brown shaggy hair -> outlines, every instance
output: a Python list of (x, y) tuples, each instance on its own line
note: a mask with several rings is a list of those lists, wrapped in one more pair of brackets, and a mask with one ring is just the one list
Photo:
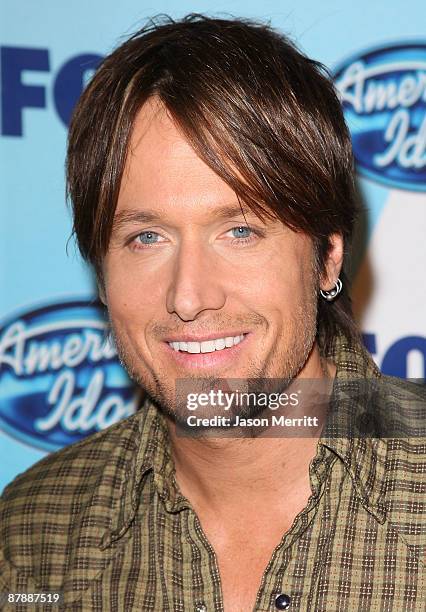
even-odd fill
[[(217, 19), (191, 13), (180, 21), (164, 16), (156, 17), (104, 59), (76, 106), (70, 126), (67, 159), (67, 191), (73, 207), (75, 235), (83, 257), (91, 263), (102, 281), (101, 265), (108, 247), (128, 145), (135, 116), (149, 96), (157, 95), (196, 152), (235, 192), (248, 207), (262, 218), (277, 218), (292, 229), (306, 233), (314, 243), (318, 274), (322, 272), (329, 247), (329, 236), (336, 232), (343, 236), (347, 250), (357, 212), (351, 141), (331, 79), (323, 66), (303, 55), (289, 39), (265, 24), (239, 19)], [(339, 330), (350, 340), (359, 336), (353, 320), (344, 265), (340, 278), (344, 281), (342, 294), (333, 302), (318, 301), (318, 338), (321, 350), (326, 353)]]

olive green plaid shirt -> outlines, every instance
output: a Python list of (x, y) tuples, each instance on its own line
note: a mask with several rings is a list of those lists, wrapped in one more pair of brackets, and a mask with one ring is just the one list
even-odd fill
[[(148, 403), (134, 415), (101, 432), (49, 456), (18, 477), (5, 489), (0, 506), (0, 591), (21, 592), (63, 591), (63, 609), (77, 611), (139, 610), (161, 612), (223, 611), (220, 576), (215, 555), (202, 530), (197, 516), (176, 485), (166, 426), (161, 415)], [(426, 611), (426, 438), (405, 435), (398, 438), (370, 437), (320, 437), (309, 471), (312, 493), (305, 509), (297, 515), (289, 531), (284, 533), (265, 569), (254, 606), (256, 612), (273, 612), (277, 595), (285, 592), (290, 598), (290, 610), (312, 612), (375, 611)], [(380, 374), (362, 347), (351, 348), (339, 338), (331, 355), (337, 366), (336, 380), (341, 382), (356, 377), (379, 380)], [(399, 403), (398, 419), (412, 419), (410, 404)], [(343, 401), (338, 409), (344, 416), (346, 408)]]

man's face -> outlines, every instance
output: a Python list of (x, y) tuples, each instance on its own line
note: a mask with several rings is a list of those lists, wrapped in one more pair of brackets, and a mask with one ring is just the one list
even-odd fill
[(312, 241), (303, 234), (294, 232), (278, 221), (261, 221), (243, 204), (244, 216), (234, 191), (199, 158), (158, 102), (152, 99), (140, 111), (135, 122), (128, 158), (123, 176), (110, 246), (104, 262), (105, 299), (120, 356), (133, 378), (171, 414), (175, 410), (175, 380), (194, 378), (293, 378), (305, 367), (314, 342), (316, 327), (317, 280), (314, 271)]

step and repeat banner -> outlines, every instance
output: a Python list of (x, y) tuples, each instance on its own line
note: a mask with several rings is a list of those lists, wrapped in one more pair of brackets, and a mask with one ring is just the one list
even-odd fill
[(0, 254), (1, 258), (0, 329), (0, 491), (13, 477), (46, 454), (102, 429), (136, 411), (140, 395), (128, 380), (105, 333), (105, 321), (97, 303), (94, 278), (80, 260), (71, 235), (71, 219), (64, 197), (64, 160), (68, 121), (74, 105), (101, 58), (153, 15), (164, 12), (178, 18), (189, 12), (202, 12), (214, 16), (243, 16), (269, 21), (291, 37), (309, 55), (325, 64), (333, 74), (351, 131), (365, 213), (357, 235), (353, 261), (355, 311), (363, 331), (365, 343), (383, 372), (400, 377), (425, 377), (426, 341), (424, 268), (426, 260), (426, 10), (423, 0), (406, 3), (401, 0), (322, 2), (303, 0), (173, 2), (157, 0), (155, 6), (139, 0), (96, 0), (68, 3), (51, 0), (1, 0), (0, 39), (1, 116), (0, 139)]

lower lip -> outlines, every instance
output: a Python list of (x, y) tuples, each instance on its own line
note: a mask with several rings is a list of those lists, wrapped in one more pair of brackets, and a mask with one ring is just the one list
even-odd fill
[(185, 367), (194, 368), (206, 368), (223, 365), (229, 362), (234, 361), (239, 358), (241, 351), (246, 345), (249, 339), (250, 333), (246, 333), (240, 342), (232, 347), (221, 349), (223, 350), (206, 353), (191, 353), (180, 351), (175, 351), (168, 343), (164, 343), (167, 351), (173, 359), (174, 358), (177, 363)]

